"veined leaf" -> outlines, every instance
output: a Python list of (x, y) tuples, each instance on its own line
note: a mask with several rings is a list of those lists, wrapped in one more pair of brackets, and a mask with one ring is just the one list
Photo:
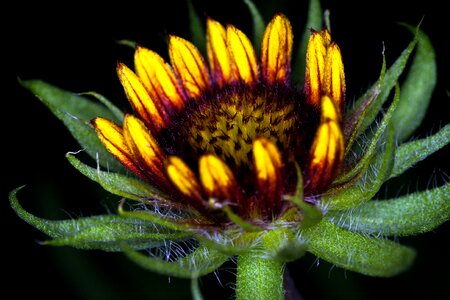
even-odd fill
[(408, 235), (421, 233), (429, 231), (438, 226), (450, 218), (450, 182), (440, 187), (425, 191), (412, 194), (394, 199), (384, 200), (381, 201), (375, 200), (368, 202), (354, 209), (343, 212), (331, 213), (326, 216), (330, 221), (343, 228), (368, 234), (381, 235)]
[(327, 220), (324, 220), (316, 226), (311, 227), (303, 231), (303, 237), (308, 241), (307, 250), (320, 258), (343, 268), (370, 276), (388, 277), (396, 275), (404, 271), (410, 267), (415, 257), (415, 251), (411, 248), (400, 245), (390, 240), (371, 237), (343, 229), (332, 223)]

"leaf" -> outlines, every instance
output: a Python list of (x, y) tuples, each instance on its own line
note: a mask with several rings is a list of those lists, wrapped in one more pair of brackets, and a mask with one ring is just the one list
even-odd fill
[(307, 250), (320, 258), (343, 268), (360, 273), (371, 276), (387, 277), (394, 276), (408, 269), (411, 265), (415, 257), (415, 251), (411, 248), (400, 245), (390, 240), (371, 237), (345, 230), (324, 219), (320, 224), (302, 231), (303, 237), (308, 241)]
[(244, 2), (247, 6), (251, 14), (253, 23), (253, 45), (255, 50), (258, 51), (260, 50), (263, 35), (265, 28), (265, 23), (259, 11), (252, 1), (250, 0), (244, 0)]
[[(294, 61), (294, 66), (292, 75), (294, 84), (299, 85), (303, 84), (304, 80), (304, 76), (306, 63), (306, 51), (309, 39), (311, 34), (310, 29), (314, 29), (320, 31), (322, 28), (322, 9), (319, 0), (310, 0), (306, 24), (305, 25), (305, 29), (296, 53)], [(302, 86), (299, 88), (303, 88)]]
[(167, 196), (156, 188), (136, 178), (117, 173), (102, 171), (98, 168), (97, 169), (90, 167), (83, 163), (70, 153), (66, 153), (66, 157), (73, 166), (84, 175), (90, 179), (98, 183), (106, 190), (113, 194), (133, 200), (154, 199), (165, 201), (169, 201)]
[(122, 251), (118, 241), (127, 242), (133, 249), (140, 249), (156, 247), (161, 245), (167, 240), (177, 240), (189, 238), (187, 234), (179, 232), (151, 223), (136, 219), (126, 218), (115, 215), (104, 215), (57, 221), (39, 218), (25, 211), (18, 202), (16, 195), (21, 188), (18, 188), (10, 193), (10, 202), (12, 207), (19, 217), (42, 232), (55, 239), (44, 242), (44, 244), (62, 246), (70, 246), (81, 249), (98, 249), (106, 251)]
[(191, 37), (191, 39), (194, 45), (199, 49), (201, 53), (206, 53), (206, 42), (205, 35), (206, 37), (204, 26), (203, 28), (202, 22), (194, 7), (192, 3), (192, 0), (187, 1), (188, 5), (189, 21), (189, 26)]
[(90, 92), (80, 93), (83, 95), (90, 95), (97, 99), (98, 100), (113, 113), (115, 117), (119, 124), (122, 124), (124, 119), (124, 113), (113, 104), (112, 102), (102, 95), (92, 91)]
[(395, 163), (392, 171), (391, 178), (397, 176), (398, 176), (418, 162), (424, 159), (435, 152), (447, 145), (450, 141), (450, 124), (445, 125), (439, 132), (426, 138), (417, 140), (402, 144), (396, 151), (395, 159)]
[(392, 89), (396, 84), (405, 67), (412, 52), (417, 42), (417, 36), (415, 36), (413, 40), (401, 54), (394, 63), (386, 72), (381, 81), (376, 83), (364, 94), (356, 101), (352, 109), (347, 112), (347, 118), (352, 115), (357, 108), (361, 106), (372, 93), (374, 89), (379, 89), (379, 93), (375, 99), (367, 109), (361, 124), (359, 131), (361, 133), (374, 121), (384, 103), (387, 99)]
[(374, 200), (364, 204), (354, 209), (343, 212), (327, 214), (330, 221), (343, 228), (368, 234), (381, 235), (408, 235), (421, 233), (429, 231), (435, 228), (450, 218), (450, 182), (440, 187), (425, 191), (412, 194), (398, 198), (379, 201)]
[(98, 154), (101, 159), (101, 165), (117, 171), (123, 171), (123, 167), (117, 161), (105, 148), (98, 138), (93, 128), (90, 126), (89, 121), (95, 117), (100, 116), (112, 120), (116, 120), (115, 116), (105, 107), (88, 99), (63, 90), (42, 81), (36, 80), (20, 81), (22, 85), (33, 93), (49, 108), (52, 113), (62, 121), (83, 149), (93, 158)]
[(221, 253), (213, 249), (211, 249), (201, 246), (196, 248), (194, 252), (186, 256), (173, 261), (168, 261), (158, 257), (152, 257), (131, 249), (131, 248), (124, 244), (122, 244), (124, 253), (134, 262), (144, 268), (164, 275), (185, 278), (196, 278), (212, 272), (219, 268), (222, 264), (228, 260), (229, 256)]
[[(408, 138), (421, 123), (426, 113), (437, 79), (436, 60), (434, 50), (428, 37), (421, 31), (417, 29), (417, 38), (418, 43), (415, 55), (407, 77), (402, 86), (402, 93), (398, 108), (393, 117), (393, 124), (396, 130), (397, 138), (400, 142)], [(405, 25), (410, 31), (414, 32), (415, 28)]]

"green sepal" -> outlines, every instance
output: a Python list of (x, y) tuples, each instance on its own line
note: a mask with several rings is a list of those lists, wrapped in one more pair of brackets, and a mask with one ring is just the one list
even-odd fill
[[(395, 153), (395, 131), (389, 123), (384, 129), (383, 140), (385, 141), (384, 150), (377, 151), (378, 155), (373, 155), (368, 162), (364, 164), (364, 169), (357, 175), (349, 181), (345, 183), (337, 185), (326, 192), (322, 200), (326, 205), (329, 210), (339, 210), (351, 208), (359, 205), (370, 200), (378, 191), (381, 186), (389, 177), (393, 169)], [(399, 90), (397, 85), (396, 94), (390, 108), (394, 107), (399, 98)], [(387, 113), (385, 117), (390, 118)]]
[(199, 49), (201, 53), (205, 54), (206, 52), (206, 37), (205, 30), (202, 24), (202, 22), (193, 5), (191, 0), (188, 0), (187, 3), (188, 3), (189, 25), (190, 32), (191, 36), (191, 40), (195, 46)]
[(292, 229), (286, 228), (281, 227), (276, 229), (266, 231), (261, 240), (264, 247), (263, 252), (265, 257), (269, 257), (272, 259), (282, 262), (288, 262), (296, 260), (300, 258), (305, 254), (306, 250), (306, 243), (302, 240), (297, 238), (294, 233)]
[(94, 158), (98, 155), (101, 159), (100, 164), (112, 170), (123, 171), (123, 167), (117, 161), (105, 148), (98, 138), (96, 133), (89, 123), (93, 118), (100, 116), (108, 119), (117, 121), (116, 117), (105, 107), (86, 98), (82, 97), (61, 89), (39, 80), (29, 80), (25, 81), (20, 81), (21, 85), (28, 89), (34, 94), (49, 108), (52, 113), (62, 121), (80, 145), (90, 156)]
[(216, 270), (229, 259), (229, 256), (216, 250), (207, 248), (203, 246), (196, 248), (194, 252), (186, 256), (173, 261), (168, 261), (162, 258), (149, 256), (137, 251), (135, 251), (126, 244), (122, 244), (122, 249), (127, 256), (134, 262), (144, 268), (164, 275), (185, 278), (197, 278), (208, 274)]
[(401, 142), (408, 138), (422, 122), (427, 110), (437, 79), (437, 70), (435, 54), (433, 47), (428, 37), (420, 30), (409, 25), (405, 25), (409, 30), (413, 32), (417, 30), (417, 48), (410, 68), (406, 78), (401, 87), (402, 93), (398, 108), (393, 117), (393, 125), (395, 128), (398, 141)]
[(250, 12), (252, 18), (253, 26), (253, 45), (255, 50), (259, 53), (265, 28), (265, 23), (258, 9), (251, 0), (244, 0), (244, 2), (247, 6)]
[(134, 50), (137, 48), (135, 47), (139, 44), (135, 41), (134, 41), (126, 39), (120, 39), (122, 40), (117, 40), (116, 43), (120, 45), (126, 46)]
[(103, 215), (66, 220), (48, 220), (34, 216), (23, 209), (18, 202), (16, 194), (21, 188), (12, 191), (9, 196), (11, 205), (18, 216), (28, 223), (47, 235), (54, 239), (43, 242), (43, 244), (59, 246), (71, 246), (80, 249), (98, 249), (106, 251), (122, 251), (119, 242), (127, 242), (129, 246), (135, 249), (143, 249), (161, 246), (167, 240), (178, 240), (185, 239), (189, 237), (186, 233), (179, 232), (151, 223), (143, 221), (138, 219), (126, 218), (116, 215)]
[(352, 109), (350, 109), (347, 113), (346, 119), (353, 114), (355, 110), (357, 110), (373, 93), (374, 89), (379, 89), (377, 96), (368, 108), (361, 123), (358, 133), (362, 133), (372, 124), (390, 93), (396, 84), (405, 67), (412, 52), (417, 43), (417, 34), (390, 68), (386, 72), (383, 76), (382, 80), (376, 83), (364, 94), (356, 101)]
[(299, 88), (303, 88), (304, 78), (305, 74), (306, 62), (306, 54), (308, 43), (311, 33), (310, 29), (314, 29), (318, 31), (322, 30), (323, 23), (322, 10), (319, 0), (310, 0), (309, 5), (307, 19), (305, 26), (304, 32), (301, 39), (294, 61), (294, 65), (292, 75), (293, 81), (295, 85), (300, 85)]
[(238, 214), (234, 213), (230, 207), (226, 205), (225, 205), (220, 209), (225, 212), (230, 221), (237, 225), (243, 229), (248, 232), (257, 232), (262, 230), (262, 228), (253, 224), (252, 224), (241, 218)]
[(429, 190), (408, 195), (393, 199), (383, 200), (373, 200), (354, 209), (348, 211), (336, 213), (332, 212), (326, 217), (332, 222), (343, 228), (350, 230), (379, 236), (400, 235), (409, 235), (421, 233), (429, 231), (435, 228), (450, 218), (450, 182), (440, 187)]
[[(383, 137), (385, 137), (386, 128), (391, 124), (391, 120), (397, 108), (399, 102), (400, 96), (400, 90), (397, 84), (394, 99), (388, 110), (382, 119), (381, 123), (377, 124), (375, 134), (371, 137), (367, 146), (362, 146), (364, 149), (363, 156), (359, 159), (358, 163), (349, 170), (341, 175), (336, 179), (334, 183), (337, 184), (348, 181), (362, 171), (367, 170), (372, 159), (376, 152), (379, 148)], [(364, 144), (366, 137), (363, 137), (361, 143), (358, 143), (358, 145)]]
[(86, 92), (79, 94), (82, 95), (88, 95), (92, 96), (98, 100), (111, 111), (114, 115), (119, 124), (122, 124), (124, 119), (124, 115), (123, 111), (119, 109), (108, 99), (102, 95), (98, 93), (92, 91), (90, 92)]
[(447, 145), (450, 141), (450, 124), (448, 124), (440, 130), (435, 134), (425, 138), (405, 143), (398, 147), (396, 151), (395, 162), (392, 172), (391, 177), (397, 176), (401, 174), (418, 162), (424, 159), (435, 152)]
[(157, 199), (163, 201), (169, 202), (168, 197), (160, 191), (154, 187), (136, 178), (117, 173), (102, 171), (99, 167), (96, 169), (89, 166), (83, 163), (79, 160), (71, 153), (67, 153), (66, 157), (73, 166), (84, 175), (90, 179), (100, 184), (104, 189), (113, 194), (130, 199), (135, 200)]
[(416, 254), (413, 249), (398, 244), (390, 240), (386, 239), (371, 237), (343, 229), (332, 223), (327, 220), (322, 220), (322, 222), (316, 226), (307, 229), (303, 231), (303, 237), (307, 242), (307, 250), (320, 258), (343, 268), (370, 276), (387, 277), (394, 276), (406, 270), (411, 266)]
[(251, 249), (261, 248), (261, 237), (264, 233), (264, 231), (243, 232), (241, 228), (232, 228), (220, 233), (214, 232), (214, 237), (210, 236), (199, 235), (195, 237), (203, 244), (209, 248), (212, 248), (221, 252), (227, 254), (231, 256), (238, 255), (246, 253)]

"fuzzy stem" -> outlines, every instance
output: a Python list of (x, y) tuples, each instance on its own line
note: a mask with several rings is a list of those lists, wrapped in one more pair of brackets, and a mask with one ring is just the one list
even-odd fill
[(284, 299), (284, 286), (283, 281), (284, 263), (271, 259), (263, 258), (254, 253), (238, 256), (237, 265), (236, 300), (240, 300), (252, 299), (259, 300), (264, 300), (269, 299), (280, 300)]

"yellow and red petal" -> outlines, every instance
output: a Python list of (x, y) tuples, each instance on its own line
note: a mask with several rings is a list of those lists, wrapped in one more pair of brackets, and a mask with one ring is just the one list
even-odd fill
[(185, 96), (181, 85), (175, 75), (171, 67), (166, 63), (162, 57), (153, 51), (150, 50), (143, 47), (137, 47), (135, 53), (135, 66), (137, 74), (144, 84), (151, 96), (158, 99), (168, 111), (172, 110), (174, 108), (179, 109), (183, 107), (185, 102)]
[(137, 175), (141, 177), (145, 177), (144, 175), (134, 161), (133, 156), (125, 141), (122, 128), (110, 120), (98, 117), (91, 121), (92, 125), (93, 125), (100, 140), (108, 151), (121, 163), (127, 168), (133, 172)]
[(344, 148), (344, 140), (342, 131), (339, 120), (339, 114), (332, 99), (327, 96), (322, 97), (321, 109), (322, 113), (321, 120), (319, 127), (314, 138), (310, 153), (310, 161), (308, 169), (310, 182), (309, 183), (309, 189), (313, 191), (319, 191), (330, 184), (335, 177), (343, 160)]
[(259, 138), (253, 142), (253, 158), (255, 171), (257, 179), (257, 183), (262, 196), (268, 201), (267, 205), (271, 207), (278, 201), (282, 187), (281, 171), (282, 165), (282, 161), (281, 156), (276, 146), (268, 140), (264, 138)]
[(207, 46), (207, 53), (212, 76), (215, 83), (219, 86), (223, 86), (223, 84), (228, 83), (235, 79), (235, 68), (231, 59), (227, 44), (227, 36), (225, 28), (218, 22), (208, 17), (207, 22), (207, 30), (206, 34)]
[(251, 42), (245, 34), (232, 25), (228, 25), (226, 33), (227, 33), (227, 42), (230, 52), (232, 61), (233, 61), (236, 68), (237, 74), (240, 79), (249, 84), (256, 82), (258, 78), (258, 66), (256, 56)]
[(266, 28), (263, 36), (261, 56), (261, 70), (263, 78), (269, 83), (282, 82), (288, 82), (291, 68), (291, 58), (293, 43), (293, 36), (291, 24), (287, 18), (282, 14), (277, 14), (270, 22)]
[(173, 185), (184, 195), (188, 197), (196, 200), (201, 202), (201, 188), (198, 182), (197, 178), (194, 173), (183, 160), (175, 156), (170, 156), (168, 160), (166, 167), (166, 171), (169, 178)]
[(332, 42), (328, 48), (326, 57), (324, 74), (323, 83), (324, 94), (329, 95), (335, 102), (337, 107), (342, 111), (344, 107), (346, 85), (345, 84), (345, 80), (344, 67), (340, 50), (337, 44)]
[(210, 78), (208, 72), (207, 66), (202, 56), (197, 48), (193, 44), (186, 40), (176, 36), (170, 36), (169, 47), (169, 52), (171, 63), (177, 75), (181, 80), (190, 97), (195, 98), (200, 96), (202, 92), (210, 88)]
[(140, 167), (143, 172), (148, 174), (149, 178), (160, 185), (168, 186), (168, 182), (165, 176), (164, 170), (165, 156), (162, 150), (143, 122), (131, 115), (126, 115), (124, 120), (123, 129), (123, 133), (124, 139), (133, 156), (135, 161), (139, 163)]
[(164, 112), (160, 106), (150, 96), (141, 81), (136, 74), (125, 65), (120, 62), (117, 67), (117, 72), (126, 94), (134, 110), (150, 129), (157, 131), (165, 125), (166, 123), (164, 116)]
[(305, 84), (305, 90), (309, 103), (314, 106), (319, 107), (321, 101), (322, 89), (323, 91), (322, 82), (323, 78), (325, 69), (325, 61), (327, 54), (327, 46), (329, 42), (329, 34), (323, 33), (329, 31), (320, 32), (312, 31), (311, 36), (308, 43), (306, 57)]
[(214, 155), (210, 154), (202, 156), (199, 161), (199, 167), (200, 181), (202, 184), (203, 188), (210, 198), (217, 198), (227, 200), (232, 200), (236, 199), (237, 187), (235, 178), (232, 172), (228, 166), (220, 159)]

